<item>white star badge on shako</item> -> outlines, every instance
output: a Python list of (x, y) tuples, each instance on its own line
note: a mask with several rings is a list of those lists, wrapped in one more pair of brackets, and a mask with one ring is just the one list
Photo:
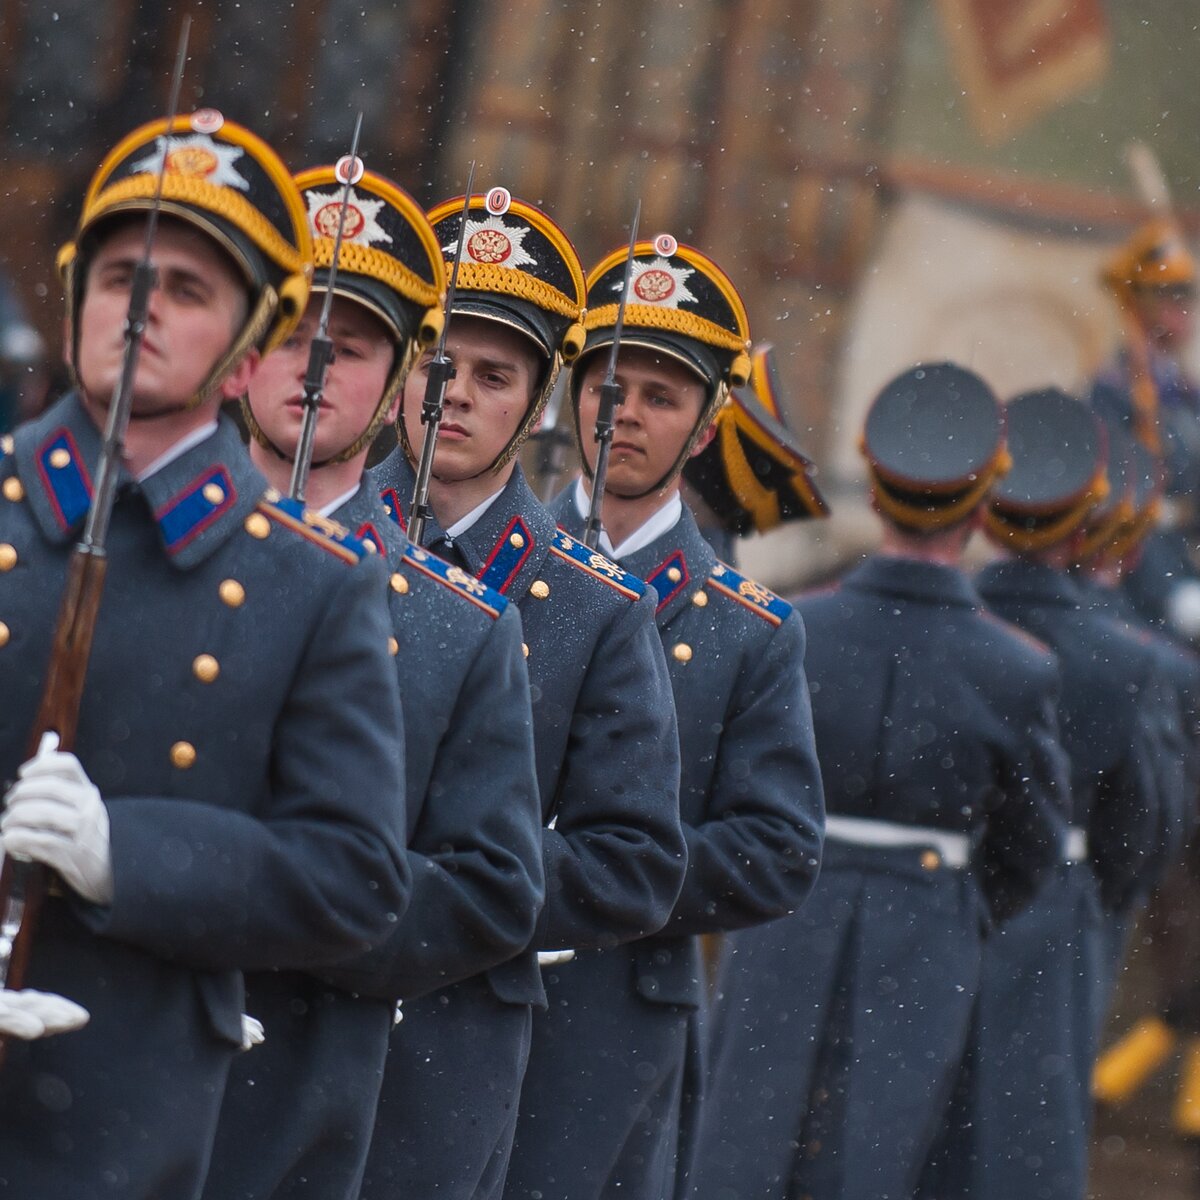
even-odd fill
[[(505, 223), (501, 216), (490, 215), (482, 220), (467, 219), (467, 238), (464, 251), (466, 257), (477, 263), (513, 269), (537, 266), (537, 261), (523, 246), (523, 241), (529, 230), (527, 226), (511, 226)], [(442, 247), (443, 252), (452, 257), (456, 250), (456, 244)]]
[(130, 166), (131, 173), (157, 173), (161, 170), (168, 174), (202, 178), (216, 185), (249, 192), (250, 184), (238, 171), (235, 165), (245, 152), (240, 146), (216, 143), (209, 133), (198, 132), (188, 136), (156, 137), (154, 151)]
[[(677, 308), (684, 303), (697, 304), (697, 298), (687, 286), (687, 281), (694, 273), (694, 269), (671, 263), (668, 258), (677, 250), (677, 241), (670, 234), (660, 234), (653, 244), (659, 255), (649, 263), (635, 262), (631, 278), (630, 297), (633, 302), (672, 308)], [(620, 293), (624, 281), (617, 280), (613, 288)]]
[[(371, 246), (377, 243), (391, 244), (393, 239), (378, 222), (377, 217), (386, 206), (386, 200), (358, 195), (352, 187), (348, 195), (342, 241)], [(305, 193), (309, 218), (315, 235), (331, 239), (336, 238), (341, 209), (342, 189), (338, 188), (329, 192), (309, 191)]]

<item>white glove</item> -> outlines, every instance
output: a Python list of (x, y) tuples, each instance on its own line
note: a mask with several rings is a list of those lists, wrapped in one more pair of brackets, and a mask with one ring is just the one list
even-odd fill
[(575, 949), (559, 949), (561, 950), (538, 951), (538, 963), (540, 967), (544, 968), (570, 962), (574, 959), (576, 953)]
[(242, 1039), (241, 1050), (246, 1051), (265, 1042), (265, 1032), (262, 1023), (248, 1014), (241, 1014)]
[(6, 809), (0, 821), (0, 837), (5, 853), (14, 857), (38, 861), (54, 869), (81, 897), (101, 905), (110, 904), (113, 894), (109, 815), (100, 795), (74, 754), (57, 751), (58, 735), (46, 733), (36, 755), (18, 769), (18, 780), (5, 797)]
[(32, 1040), (82, 1028), (90, 1019), (90, 1013), (80, 1005), (61, 996), (29, 989), (18, 992), (0, 988), (0, 1035)]

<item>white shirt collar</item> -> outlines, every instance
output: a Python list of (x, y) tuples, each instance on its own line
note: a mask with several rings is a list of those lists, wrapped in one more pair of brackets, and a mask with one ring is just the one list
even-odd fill
[[(606, 531), (600, 530), (599, 549), (614, 561), (619, 561), (650, 544), (674, 527), (682, 517), (682, 501), (677, 488), (660, 508), (655, 511), (643, 524), (636, 529), (618, 546), (614, 547)], [(578, 514), (586, 519), (591, 503), (581, 475), (577, 480), (574, 492), (574, 501)]]
[(486, 512), (493, 504), (504, 490), (504, 485), (456, 522), (444, 530), (446, 536), (452, 540), (467, 532)]
[(215, 433), (218, 427), (218, 421), (214, 419), (187, 434), (151, 463), (136, 476), (137, 483), (142, 483)]
[(319, 515), (325, 517), (329, 517), (340, 508), (351, 500), (358, 492), (361, 486), (361, 480), (347, 491), (319, 509)]

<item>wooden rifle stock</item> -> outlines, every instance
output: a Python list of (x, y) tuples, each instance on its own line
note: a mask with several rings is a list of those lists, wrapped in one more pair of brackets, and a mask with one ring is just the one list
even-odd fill
[[(36, 754), (44, 733), (57, 733), (61, 750), (72, 750), (105, 579), (107, 559), (104, 553), (78, 545), (71, 555), (39, 708), (32, 728), (27, 758)], [(21, 990), (25, 984), (38, 915), (48, 887), (51, 871), (40, 863), (15, 860), (8, 857), (0, 874), (0, 984), (11, 990)], [(0, 1065), (7, 1041), (0, 1036)]]

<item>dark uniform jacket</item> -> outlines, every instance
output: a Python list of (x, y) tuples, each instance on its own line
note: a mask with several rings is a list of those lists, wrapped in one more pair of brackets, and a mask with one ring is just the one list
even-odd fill
[(1097, 617), (1110, 621), (1120, 632), (1129, 636), (1153, 656), (1159, 676), (1171, 703), (1150, 707), (1149, 712), (1158, 717), (1161, 739), (1167, 751), (1155, 759), (1159, 781), (1161, 838), (1159, 853), (1142, 878), (1137, 892), (1144, 894), (1176, 859), (1195, 832), (1197, 825), (1197, 800), (1200, 787), (1200, 660), (1194, 652), (1180, 645), (1142, 616), (1124, 589), (1099, 586), (1089, 581), (1079, 584), (1084, 602)]
[[(659, 595), (656, 618), (673, 686), (681, 749), (680, 813), (689, 854), (684, 887), (664, 930), (635, 944), (637, 985), (645, 998), (669, 1003), (699, 1005), (703, 977), (695, 935), (749, 927), (796, 910), (807, 896), (818, 871), (824, 818), (823, 796), (804, 672), (805, 630), (791, 606), (718, 560), (686, 507), (677, 526), (621, 561), (624, 569), (645, 579)], [(567, 530), (581, 537), (584, 523), (574, 504), (572, 485), (551, 508)]]
[[(561, 531), (530, 490), (519, 467), (496, 499), (472, 528), (447, 547), (437, 526), (426, 527), (429, 547), (483, 581), (519, 608), (528, 655), (538, 781), (542, 807), (546, 899), (530, 949), (609, 947), (648, 935), (667, 922), (683, 881), (687, 853), (678, 818), (679, 749), (670, 684), (653, 620), (654, 595), (638, 580)], [(415, 475), (399, 449), (375, 470), (385, 504), (403, 524)], [(544, 992), (533, 956), (511, 963), (511, 1000), (544, 1002)]]
[(797, 600), (808, 638), (805, 665), (828, 815), (965, 835), (977, 870), (957, 870), (917, 831), (912, 845), (859, 845), (827, 836), (823, 872), (808, 903), (797, 914), (731, 935), (722, 966), (710, 1026), (712, 1065), (691, 1194), (698, 1200), (764, 1200), (795, 1196), (912, 1196), (962, 1065), (978, 990), (987, 911), (1004, 918), (1026, 903), (1060, 857), (1068, 770), (1056, 738), (1057, 671), (1049, 651), (988, 614), (966, 577), (956, 568), (879, 555), (849, 573), (836, 589)]
[[(545, 895), (541, 853), (541, 812), (535, 769), (532, 719), (519, 613), (503, 596), (428, 552), (413, 546), (379, 500), (377, 481), (369, 472), (359, 492), (334, 515), (359, 537), (372, 540), (394, 571), (389, 591), (404, 713), (412, 903), (393, 935), (365, 957), (342, 966), (333, 976), (360, 993), (409, 999), (506, 963), (528, 946)], [(508, 971), (496, 971), (497, 993), (503, 998)]]
[(1014, 560), (988, 565), (978, 577), (977, 586), (991, 610), (1052, 648), (1058, 660), (1062, 679), (1059, 714), (1063, 745), (1071, 762), (1072, 824), (1087, 830), (1090, 855), (1106, 907), (1115, 908), (1127, 899), (1142, 873), (1162, 849), (1163, 824), (1160, 779), (1156, 773), (1175, 748), (1162, 745), (1162, 713), (1170, 704), (1151, 651), (1088, 606), (1080, 589), (1066, 573), (1028, 561)]
[[(247, 980), (249, 1009), (266, 1027), (266, 1044), (236, 1061), (224, 1102), (221, 1129), (205, 1191), (217, 1200), (230, 1196), (356, 1197), (371, 1138), (396, 998), (409, 999), (485, 971), (520, 953), (528, 943), (542, 901), (541, 820), (534, 770), (531, 720), (519, 618), (502, 597), (424, 551), (415, 550), (383, 508), (374, 479), (367, 475), (356, 494), (332, 515), (388, 563), (392, 663), (399, 667), (405, 755), (411, 904), (388, 938), (371, 952), (312, 976), (254, 975)], [(412, 1079), (390, 1078), (397, 1089), (412, 1088)], [(393, 1037), (412, 1038), (411, 1019)], [(246, 1128), (258, 1129), (260, 1138), (248, 1142)], [(425, 1108), (432, 1099), (418, 1088)]]
[[(10, 1048), (0, 1095), (0, 1179), (17, 1195), (191, 1196), (211, 1138), (226, 1070), (241, 1036), (242, 970), (311, 969), (363, 951), (388, 933), (407, 900), (399, 697), (390, 657), (383, 563), (367, 561), (359, 544), (310, 526), (297, 506), (269, 500), (231, 422), (223, 419), (217, 432), (138, 485), (126, 477), (119, 488), (109, 538), (109, 568), (74, 749), (109, 808), (114, 885), (112, 905), (97, 907), (69, 894), (48, 901), (28, 985), (66, 994), (91, 1010), (92, 1022), (81, 1032)], [(15, 434), (15, 449), (3, 460), (0, 541), (14, 548), (11, 567), (0, 576), (1, 663), (5, 700), (0, 728), (0, 776), (11, 778), (26, 754), (68, 556), (89, 505), (101, 438), (75, 397), (71, 395)]]
[(798, 604), (808, 632), (808, 672), (829, 813), (912, 824), (978, 836), (976, 858), (993, 914), (1004, 917), (1026, 902), (1046, 872), (1059, 860), (1066, 799), (1064, 759), (1057, 738), (1057, 670), (1047, 649), (988, 614), (967, 578), (956, 569), (902, 558), (875, 556), (846, 576), (835, 590), (806, 597)]

